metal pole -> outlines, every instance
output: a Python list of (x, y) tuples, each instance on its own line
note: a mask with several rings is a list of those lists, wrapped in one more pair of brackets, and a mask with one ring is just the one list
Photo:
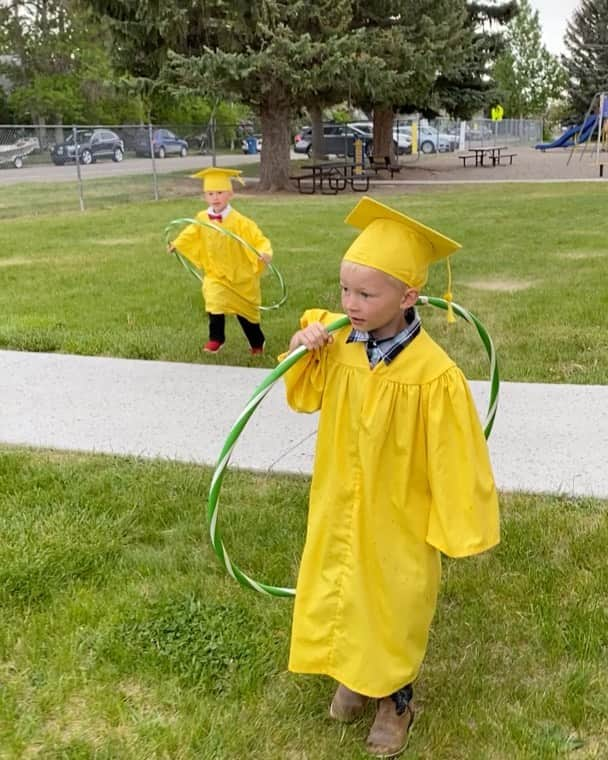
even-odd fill
[(85, 210), (83, 188), (80, 163), (79, 148), (77, 140), (77, 128), (73, 124), (72, 130), (75, 159), (79, 191), (79, 203), (81, 212)]
[(158, 184), (158, 180), (156, 168), (155, 156), (154, 152), (153, 141), (152, 125), (150, 122), (148, 125), (148, 136), (150, 153), (152, 165), (153, 181), (153, 186), (154, 198), (157, 202), (159, 199)]
[(209, 126), (210, 128), (210, 138), (212, 157), (212, 165), (214, 168), (217, 164), (216, 150), (215, 135), (215, 118), (213, 114), (210, 118)]
[(600, 96), (599, 106), (598, 121), (598, 133), (596, 151), (596, 161), (599, 165), (600, 161), (600, 151), (602, 138), (603, 126), (604, 112), (605, 94), (603, 91)]

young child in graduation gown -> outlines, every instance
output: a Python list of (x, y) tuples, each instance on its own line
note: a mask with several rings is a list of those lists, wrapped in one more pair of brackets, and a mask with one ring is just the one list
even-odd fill
[(425, 652), (440, 581), (440, 552), (455, 558), (481, 553), (499, 542), (499, 519), (497, 495), (484, 434), (466, 380), (454, 361), (424, 332), (414, 305), (432, 262), (449, 256), (461, 246), (439, 233), (370, 198), (363, 198), (345, 220), (361, 231), (343, 257), (340, 270), (342, 305), (352, 324), (330, 335), (324, 327), (340, 316), (320, 309), (306, 311), (288, 349), (303, 345), (311, 350), (285, 374), (288, 404), (299, 412), (321, 411), (311, 487), (307, 535), (297, 583), (289, 667), (294, 672), (325, 674), (340, 682), (329, 710), (334, 719), (350, 722), (363, 712), (369, 699), (376, 700), (376, 715), (367, 740), (367, 751), (374, 756), (395, 756), (405, 747), (414, 714), (412, 681), (416, 680)]
[(260, 277), (272, 255), (271, 244), (255, 223), (232, 207), (230, 202), (234, 195), (231, 180), (240, 177), (241, 171), (214, 167), (200, 171), (192, 176), (202, 180), (204, 197), (209, 207), (197, 215), (197, 220), (217, 224), (237, 235), (259, 252), (260, 258), (247, 247), (229, 236), (200, 225), (190, 224), (169, 244), (169, 252), (175, 250), (187, 257), (198, 268), (204, 271), (202, 294), (209, 321), (209, 339), (202, 348), (206, 353), (217, 353), (225, 343), (225, 314), (232, 314), (236, 316), (249, 343), (251, 355), (263, 354), (265, 338), (260, 325), (260, 310), (261, 298)]

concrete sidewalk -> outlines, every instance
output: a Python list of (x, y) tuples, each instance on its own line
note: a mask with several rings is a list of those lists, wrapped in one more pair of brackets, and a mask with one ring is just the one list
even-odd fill
[[(269, 370), (52, 354), (0, 351), (0, 443), (15, 445), (160, 458), (214, 465), (224, 440), (243, 407)], [(608, 386), (552, 385), (502, 382), (497, 416), (489, 444), (498, 487), (506, 491), (524, 491), (608, 498)], [(231, 458), (234, 466), (263, 471), (311, 473), (317, 416), (292, 413), (286, 406), (282, 382), (277, 383), (248, 423)], [(488, 383), (470, 383), (483, 420), (487, 404)]]

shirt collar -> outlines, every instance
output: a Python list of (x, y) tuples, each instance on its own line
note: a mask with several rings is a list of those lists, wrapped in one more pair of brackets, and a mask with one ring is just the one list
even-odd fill
[[(228, 204), (219, 214), (222, 218), (223, 221), (230, 212), (232, 210), (230, 204)], [(209, 215), (212, 215), (217, 216), (217, 215), (211, 206), (209, 206), (206, 213)]]
[(387, 338), (376, 340), (370, 333), (353, 328), (350, 333), (346, 341), (347, 343), (356, 342), (365, 342), (369, 361), (372, 368), (382, 360), (386, 364), (390, 364), (398, 355), (418, 334), (421, 328), (421, 321), (417, 311), (413, 309), (413, 317), (409, 323), (400, 331), (394, 336)]

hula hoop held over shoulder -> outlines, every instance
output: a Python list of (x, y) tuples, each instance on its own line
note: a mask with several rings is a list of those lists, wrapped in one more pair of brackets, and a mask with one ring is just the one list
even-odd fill
[[(219, 496), (224, 474), (239, 437), (253, 413), (278, 379), (308, 352), (304, 346), (300, 346), (285, 357), (268, 375), (256, 389), (230, 431), (220, 453), (216, 467), (212, 476), (208, 498), (207, 515), (210, 537), (213, 548), (221, 563), (229, 574), (242, 585), (268, 595), (280, 597), (295, 596), (295, 589), (287, 587), (273, 586), (253, 579), (232, 562), (223, 543), (218, 526)], [(497, 411), (499, 388), (499, 375), (495, 349), (491, 338), (482, 324), (475, 316), (456, 303), (450, 302), (451, 306), (455, 313), (476, 329), (489, 358), (490, 370), (490, 387), (488, 407), (484, 424), (484, 436), (489, 438)], [(444, 310), (448, 310), (448, 301), (430, 296), (420, 296), (416, 305), (431, 305)], [(328, 332), (333, 332), (349, 324), (349, 318), (344, 316), (330, 324), (327, 328)]]
[[(206, 222), (191, 218), (179, 218), (170, 222), (165, 229), (165, 239), (168, 246), (171, 242), (171, 232), (174, 227), (185, 224), (193, 224), (205, 228), (209, 228), (221, 234), (223, 234), (233, 239), (253, 253), (258, 259), (262, 259), (261, 255), (252, 245), (235, 233), (225, 228), (210, 222)], [(269, 311), (277, 309), (285, 303), (287, 299), (287, 291), (284, 279), (280, 272), (270, 261), (265, 264), (277, 281), (280, 289), (280, 294), (278, 299), (272, 305), (262, 305), (258, 306), (260, 311)], [(202, 283), (203, 279), (203, 274), (182, 254), (177, 249), (173, 249), (173, 253), (185, 269), (200, 282)]]

